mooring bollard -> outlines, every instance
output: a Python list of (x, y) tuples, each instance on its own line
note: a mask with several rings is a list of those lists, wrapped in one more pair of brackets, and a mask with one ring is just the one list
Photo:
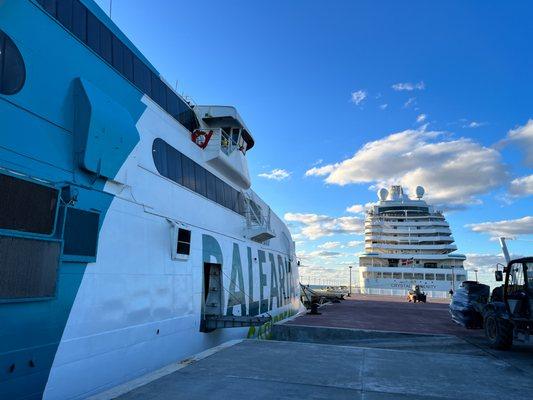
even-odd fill
[(310, 306), (311, 311), (307, 313), (310, 315), (318, 315), (322, 314), (318, 312), (318, 308), (319, 306), (317, 302), (313, 302), (312, 304), (311, 302), (311, 308)]

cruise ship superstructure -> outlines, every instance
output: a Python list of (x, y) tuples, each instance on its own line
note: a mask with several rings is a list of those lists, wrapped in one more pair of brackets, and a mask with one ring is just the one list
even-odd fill
[(0, 399), (79, 399), (89, 397), (232, 339), (266, 335), (271, 322), (293, 315), (300, 308), (297, 264), (294, 243), (286, 226), (252, 190), (246, 159), (254, 144), (253, 136), (236, 109), (230, 106), (196, 106), (184, 100), (92, 0), (1, 0), (0, 11)]
[(414, 286), (417, 285), (430, 296), (444, 297), (460, 283), (468, 278), (463, 267), (464, 255), (456, 253), (457, 248), (448, 223), (442, 213), (435, 210), (423, 200), (424, 190), (421, 186), (416, 188), (416, 199), (411, 198), (406, 194), (401, 186), (392, 186), (389, 190), (382, 188), (378, 193), (379, 201), (368, 208), (365, 221), (365, 249), (359, 258), (359, 280), (362, 293), (403, 295)]

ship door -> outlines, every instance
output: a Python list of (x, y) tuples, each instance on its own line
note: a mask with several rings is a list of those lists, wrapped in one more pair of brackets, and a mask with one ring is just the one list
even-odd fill
[(204, 263), (204, 316), (222, 316), (222, 268), (221, 264), (209, 263)]

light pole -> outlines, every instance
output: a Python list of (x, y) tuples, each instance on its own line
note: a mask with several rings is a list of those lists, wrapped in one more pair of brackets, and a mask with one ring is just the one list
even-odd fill
[(347, 296), (347, 297), (351, 297), (352, 283), (352, 266), (349, 266), (349, 271), (350, 275), (349, 280), (349, 292)]
[(474, 269), (475, 274), (476, 282), (478, 282), (478, 269)]

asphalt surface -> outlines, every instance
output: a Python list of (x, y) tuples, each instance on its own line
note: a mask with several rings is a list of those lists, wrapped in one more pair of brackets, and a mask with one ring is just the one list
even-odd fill
[(365, 296), (358, 295), (346, 301), (320, 307), (321, 315), (303, 315), (274, 326), (272, 333), (275, 340), (262, 341), (250, 340), (237, 341), (160, 375), (162, 376), (117, 397), (121, 400), (236, 399), (365, 399), (378, 400), (465, 399), (472, 398), (495, 399), (509, 398), (516, 399), (533, 399), (533, 346), (516, 345), (508, 352), (494, 351), (487, 346), (482, 330), (467, 330), (453, 323), (449, 316), (446, 303), (439, 301), (417, 304), (407, 303), (404, 298)]

